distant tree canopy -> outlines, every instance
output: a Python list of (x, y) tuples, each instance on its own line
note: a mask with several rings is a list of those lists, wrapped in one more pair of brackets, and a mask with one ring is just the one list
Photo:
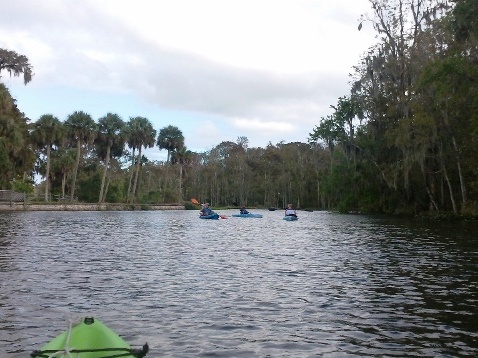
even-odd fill
[(184, 147), (184, 137), (182, 133), (179, 128), (174, 126), (170, 125), (160, 130), (157, 140), (157, 145), (160, 150), (165, 149), (167, 150), (167, 162), (169, 162), (171, 158), (171, 153), (175, 152), (179, 150)]
[[(371, 24), (377, 35), (377, 43), (367, 50), (353, 70), (349, 91), (330, 105), (330, 113), (318, 119), (306, 142), (268, 144), (265, 148), (251, 148), (247, 137), (239, 136), (236, 141), (223, 141), (207, 152), (195, 153), (186, 148), (182, 131), (169, 124), (157, 132), (146, 117), (132, 117), (124, 124), (118, 114), (110, 113), (96, 121), (83, 111), (75, 112), (59, 123), (46, 115), (32, 127), (16, 106), (4, 85), (0, 83), (0, 188), (10, 188), (18, 181), (42, 175), (45, 197), (70, 195), (70, 200), (97, 200), (101, 202), (158, 203), (187, 202), (192, 198), (210, 202), (213, 206), (243, 204), (249, 206), (282, 207), (291, 202), (295, 207), (329, 209), (344, 212), (375, 212), (414, 215), (422, 213), (478, 215), (478, 1), (472, 0), (370, 0), (371, 13), (361, 17), (359, 30)], [(26, 59), (14, 53), (2, 51), (9, 56), (10, 67), (0, 66), (14, 75), (26, 74), (25, 82), (31, 78), (31, 70)], [(168, 151), (167, 161), (151, 162), (142, 150), (156, 146)]]
[[(337, 192), (338, 206), (346, 210), (355, 210), (413, 213), (429, 210), (459, 213), (474, 213), (477, 196), (476, 175), (477, 141), (477, 84), (478, 77), (476, 35), (477, 2), (473, 0), (457, 0), (453, 9), (446, 0), (371, 0), (373, 16), (363, 16), (362, 24), (371, 22), (380, 41), (369, 50), (355, 70), (354, 81), (349, 95), (340, 99), (333, 114), (324, 118), (310, 135), (310, 143), (325, 144), (330, 149), (332, 164), (327, 180), (336, 172), (354, 179)], [(337, 187), (338, 177), (330, 182)]]
[(32, 67), (29, 62), (28, 58), (26, 56), (17, 54), (16, 52), (4, 49), (0, 49), (0, 78), (2, 71), (6, 71), (12, 76), (18, 77), (23, 74), (24, 83), (27, 84), (32, 80), (33, 73), (32, 72)]
[[(35, 156), (29, 141), (28, 120), (24, 115), (17, 107), (16, 102), (11, 96), (8, 90), (4, 84), (0, 82), (0, 187), (11, 189), (18, 183), (24, 182), (32, 171), (35, 160)], [(32, 80), (32, 68), (27, 58), (12, 51), (0, 49), (0, 79), (3, 72), (7, 72), (16, 77), (23, 75), (25, 85)]]

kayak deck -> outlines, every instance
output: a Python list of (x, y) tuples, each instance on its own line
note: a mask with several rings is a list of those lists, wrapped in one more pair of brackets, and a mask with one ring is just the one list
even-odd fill
[(133, 349), (117, 334), (105, 325), (99, 320), (92, 317), (86, 317), (78, 323), (71, 325), (69, 329), (63, 332), (46, 344), (39, 350), (34, 351), (29, 355), (33, 358), (63, 357), (94, 358), (120, 357), (131, 358), (141, 358), (145, 357), (149, 349), (147, 343), (140, 349)]
[(215, 213), (208, 215), (202, 215), (198, 217), (201, 219), (211, 219), (216, 220), (214, 219), (219, 219), (219, 214)]
[(233, 214), (232, 217), (236, 217), (251, 218), (261, 218), (264, 216), (261, 214), (255, 214), (249, 213), (247, 214)]

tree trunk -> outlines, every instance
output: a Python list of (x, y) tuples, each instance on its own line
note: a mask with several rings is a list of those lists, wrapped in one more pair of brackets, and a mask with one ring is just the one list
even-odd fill
[(66, 184), (67, 174), (68, 173), (64, 172), (62, 178), (61, 186), (62, 190), (62, 198), (66, 197), (65, 196), (66, 190)]
[(106, 197), (108, 190), (110, 182), (111, 182), (110, 175), (108, 175), (107, 178), (106, 184), (102, 200), (102, 204), (103, 203), (106, 201)]
[[(462, 196), (462, 208), (466, 205), (467, 201), (467, 193), (462, 172), (461, 162), (460, 149), (456, 141), (455, 135), (451, 135), (452, 143), (455, 154), (455, 156), (457, 167), (459, 177), (461, 194)], [(442, 114), (444, 121), (445, 124), (448, 129), (449, 133), (450, 131), (451, 133), (452, 129), (449, 122), (448, 115), (448, 111), (443, 109)]]
[(455, 201), (451, 183), (449, 179), (449, 177), (447, 171), (445, 167), (443, 167), (444, 176), (447, 184), (448, 185), (449, 193), (453, 209), (454, 214), (458, 214), (456, 203)]
[(320, 181), (321, 180), (317, 179), (317, 203), (320, 207)]
[(49, 200), (50, 178), (49, 180), (50, 166), (50, 161), (51, 147), (49, 143), (47, 146), (47, 162), (46, 171), (45, 190), (45, 202), (48, 202)]
[(75, 168), (73, 174), (72, 185), (70, 197), (70, 202), (73, 202), (74, 198), (76, 182), (77, 174), (79, 166), (80, 159), (81, 153), (81, 141), (79, 137), (77, 140), (77, 155), (75, 164)]
[(128, 187), (127, 196), (127, 202), (130, 203), (131, 201), (131, 190), (133, 179), (134, 170), (135, 158), (135, 149), (133, 146), (132, 157), (132, 163), (130, 169), (130, 174)]
[(103, 173), (100, 191), (98, 204), (99, 203), (100, 205), (103, 201), (103, 197), (106, 196), (106, 192), (104, 196), (104, 191), (105, 183), (108, 169), (110, 156), (110, 147), (108, 144), (105, 162), (105, 167)]
[(181, 162), (179, 165), (179, 192), (178, 203), (181, 203), (182, 201), (183, 196), (182, 195), (182, 184), (183, 168)]
[(453, 135), (452, 140), (453, 145), (456, 155), (456, 160), (458, 173), (460, 182), (460, 186), (462, 197), (462, 208), (466, 206), (467, 200), (467, 193), (465, 184), (462, 172), (462, 168), (459, 154), (460, 152), (454, 136)]
[(137, 192), (136, 192), (138, 184), (138, 180), (140, 173), (141, 160), (142, 150), (142, 146), (140, 146), (138, 152), (138, 154), (136, 166), (136, 173), (135, 175), (132, 193), (131, 199), (132, 197), (132, 202), (134, 202), (136, 197), (137, 197)]
[(439, 211), (438, 206), (434, 199), (432, 194), (428, 186), (429, 185), (424, 185), (426, 186), (426, 190), (430, 200), (431, 205), (437, 212)]

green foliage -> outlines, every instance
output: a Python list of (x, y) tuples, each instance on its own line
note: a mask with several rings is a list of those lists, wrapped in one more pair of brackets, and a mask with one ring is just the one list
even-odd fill
[(187, 201), (183, 204), (185, 205), (185, 209), (188, 210), (201, 210), (199, 209), (201, 208), (196, 205), (188, 201)]
[(4, 49), (0, 49), (0, 73), (3, 71), (7, 71), (11, 76), (18, 77), (23, 74), (24, 83), (25, 85), (31, 81), (33, 73), (32, 74), (33, 69), (29, 62), (28, 58), (13, 51), (8, 50)]
[(15, 101), (11, 96), (7, 88), (0, 82), (0, 178), (0, 188), (8, 188), (10, 181), (25, 172), (30, 172), (33, 168), (34, 159), (34, 154), (29, 143), (28, 123), (25, 117), (16, 106)]
[(13, 172), (13, 164), (10, 159), (9, 152), (7, 148), (8, 143), (7, 142), (7, 138), (3, 137), (4, 138), (0, 137), (0, 174), (0, 189), (4, 190), (9, 189), (10, 177), (9, 173)]
[(13, 179), (11, 183), (11, 190), (18, 192), (21, 192), (29, 194), (34, 192), (34, 184), (32, 180), (30, 179), (25, 180), (20, 178), (16, 178), (18, 179)]
[(98, 194), (100, 190), (101, 178), (99, 172), (95, 172), (95, 173), (89, 176), (84, 176), (78, 180), (78, 185), (77, 196), (79, 201), (91, 203), (96, 202), (98, 198)]
[(357, 199), (355, 195), (353, 181), (354, 173), (351, 167), (347, 161), (343, 152), (341, 151), (334, 151), (333, 153), (332, 166), (329, 173), (323, 176), (321, 183), (321, 188), (322, 195), (325, 199), (329, 208), (334, 208), (343, 212), (356, 210)]
[(172, 201), (163, 201), (163, 197), (162, 193), (158, 190), (154, 190), (156, 191), (150, 191), (146, 193), (140, 197), (140, 202), (143, 203), (149, 203), (154, 204), (166, 202), (174, 202)]
[(454, 0), (456, 4), (452, 12), (453, 17), (452, 18), (451, 27), (457, 41), (462, 42), (468, 40), (472, 40), (478, 38), (478, 2), (475, 0)]
[(379, 207), (380, 199), (380, 194), (378, 190), (373, 190), (372, 188), (368, 188), (360, 192), (360, 196), (358, 204), (358, 212), (367, 213), (379, 213), (384, 211)]
[(118, 114), (110, 113), (106, 113), (108, 114), (98, 120), (98, 131), (95, 137), (95, 152), (100, 159), (105, 160), (107, 155), (108, 149), (111, 151), (110, 156), (120, 158), (124, 153), (124, 147), (126, 140), (126, 125)]
[(168, 150), (167, 161), (168, 163), (171, 159), (171, 153), (178, 151), (184, 146), (184, 137), (180, 129), (174, 126), (169, 125), (168, 127), (162, 128), (159, 132), (158, 138), (156, 143), (160, 150), (164, 149)]
[(158, 200), (159, 203), (160, 201), (159, 197), (163, 199), (163, 202), (170, 203), (178, 202), (178, 193), (176, 188), (176, 190), (173, 188), (169, 188), (165, 190), (163, 196), (159, 196)]
[(108, 188), (108, 189), (105, 202), (110, 203), (120, 203), (125, 202), (125, 198), (124, 193), (122, 186), (118, 183), (111, 183)]

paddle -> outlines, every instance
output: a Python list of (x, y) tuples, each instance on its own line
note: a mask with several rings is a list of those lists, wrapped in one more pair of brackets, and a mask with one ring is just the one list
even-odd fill
[[(200, 205), (201, 205), (198, 201), (197, 199), (193, 198), (190, 199), (190, 200), (193, 204)], [(219, 215), (219, 217), (223, 219), (227, 219), (228, 218), (224, 215)]]
[(190, 201), (195, 204), (197, 205), (201, 205), (200, 204), (195, 198), (191, 198)]

